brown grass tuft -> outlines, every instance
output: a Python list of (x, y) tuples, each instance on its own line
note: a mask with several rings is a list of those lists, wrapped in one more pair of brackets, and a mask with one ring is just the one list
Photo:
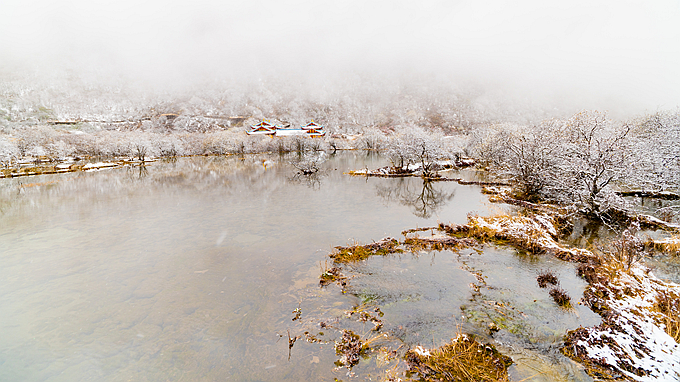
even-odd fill
[(429, 382), (440, 381), (473, 381), (477, 382), (508, 381), (507, 367), (513, 363), (509, 357), (504, 356), (491, 345), (485, 345), (478, 342), (472, 337), (462, 334), (455, 339), (439, 348), (428, 351), (418, 347), (407, 352), (406, 359), (410, 372), (418, 375), (421, 380)]
[(571, 308), (572, 306), (570, 296), (561, 288), (555, 286), (549, 293), (555, 302), (560, 306), (566, 308)]
[(558, 279), (552, 272), (548, 270), (549, 271), (543, 271), (537, 276), (537, 280), (539, 287), (544, 288), (545, 288), (549, 285), (548, 284), (552, 285), (556, 285), (560, 284)]
[(326, 264), (322, 269), (322, 273), (320, 276), (320, 285), (325, 286), (333, 282), (345, 280), (347, 278), (341, 274), (341, 268), (333, 266), (329, 268)]
[(680, 255), (680, 236), (674, 236), (661, 240), (650, 240), (645, 243), (645, 247), (654, 251), (662, 252), (677, 256)]
[(680, 296), (666, 291), (663, 291), (658, 293), (654, 309), (663, 315), (661, 322), (664, 324), (666, 333), (675, 339), (676, 342), (680, 343)]
[(387, 238), (380, 241), (364, 245), (357, 245), (344, 247), (340, 246), (336, 247), (337, 251), (329, 256), (336, 263), (348, 263), (360, 261), (367, 259), (371, 256), (376, 255), (384, 256), (393, 253), (400, 253), (404, 251), (398, 247), (400, 243), (395, 239), (391, 238)]

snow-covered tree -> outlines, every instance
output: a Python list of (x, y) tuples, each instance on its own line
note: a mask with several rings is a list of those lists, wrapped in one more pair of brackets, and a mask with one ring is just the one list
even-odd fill
[(680, 110), (660, 112), (644, 117), (639, 123), (636, 130), (635, 154), (637, 159), (636, 166), (641, 172), (640, 177), (644, 187), (654, 190), (678, 190), (680, 186)]
[(625, 179), (631, 172), (631, 163), (632, 155), (630, 134), (630, 127), (625, 124), (618, 124), (607, 118), (605, 114), (597, 112), (580, 112), (569, 119), (564, 126), (567, 135), (567, 139), (561, 155), (560, 172), (561, 176), (557, 178), (558, 182), (554, 184), (555, 192), (568, 196), (588, 212), (596, 214), (605, 210), (610, 207), (621, 207), (622, 200), (615, 199), (610, 192), (611, 186)]
[(19, 155), (19, 151), (17, 147), (11, 142), (4, 138), (0, 138), (0, 166), (4, 167), (8, 167), (14, 164), (17, 160)]
[(533, 126), (499, 125), (473, 136), (473, 150), (496, 172), (504, 176), (514, 184), (519, 196), (529, 199), (538, 198), (553, 200), (566, 204), (572, 204), (588, 213), (598, 214), (612, 207), (619, 208), (624, 206), (623, 200), (613, 193), (612, 186), (621, 181), (635, 181), (635, 177), (623, 179), (631, 174), (632, 152), (629, 126), (618, 124), (607, 118), (605, 114), (592, 111), (583, 111), (569, 118), (548, 120)]
[(495, 124), (488, 126), (479, 128), (472, 132), (468, 144), (467, 151), (483, 165), (492, 167), (498, 169), (504, 167), (510, 153), (510, 144), (513, 137), (519, 134), (518, 132), (524, 130), (523, 126), (512, 124)]
[(530, 200), (549, 195), (555, 183), (559, 183), (560, 173), (558, 167), (562, 159), (564, 140), (561, 121), (550, 120), (521, 130), (516, 130), (512, 133), (507, 132), (501, 136), (501, 143), (506, 147), (498, 148), (494, 156), (501, 152), (505, 155), (500, 164), (501, 171), (516, 185), (516, 190), (522, 198)]
[(441, 133), (430, 133), (416, 127), (410, 126), (401, 129), (398, 133), (388, 144), (386, 153), (391, 162), (393, 167), (399, 171), (407, 171), (409, 166), (414, 165), (419, 165), (424, 176), (429, 176), (433, 175), (437, 160), (442, 159), (445, 155), (442, 143), (442, 137)]

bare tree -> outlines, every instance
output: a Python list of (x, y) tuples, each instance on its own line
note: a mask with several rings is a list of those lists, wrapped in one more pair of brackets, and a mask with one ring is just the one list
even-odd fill
[(560, 182), (553, 185), (555, 191), (569, 196), (588, 212), (597, 214), (603, 210), (612, 207), (619, 207), (622, 200), (618, 200), (606, 191), (611, 185), (620, 180), (629, 172), (630, 168), (631, 151), (629, 135), (631, 128), (627, 125), (616, 125), (603, 114), (598, 112), (581, 112), (569, 119), (564, 128), (569, 134), (562, 156), (560, 173), (564, 175), (559, 178)]
[(641, 170), (640, 178), (642, 182), (642, 186), (654, 190), (677, 190), (680, 186), (680, 110), (661, 112), (646, 116), (639, 122), (636, 131), (635, 153), (636, 157), (636, 167)]
[(391, 162), (395, 172), (413, 172), (416, 168), (410, 166), (418, 166), (421, 171), (423, 176), (428, 177), (433, 176), (437, 165), (436, 161), (445, 157), (445, 153), (442, 144), (442, 138), (440, 133), (429, 133), (419, 128), (413, 127), (408, 127), (403, 129), (400, 133), (389, 142), (386, 153)]
[(508, 146), (504, 149), (506, 156), (500, 166), (505, 174), (515, 186), (520, 197), (529, 200), (536, 199), (546, 196), (546, 191), (557, 181), (558, 169), (563, 142), (561, 134), (561, 125), (559, 121), (549, 120), (512, 135), (506, 135), (503, 142)]
[(588, 214), (598, 214), (611, 208), (622, 208), (625, 204), (622, 199), (613, 193), (612, 186), (631, 173), (630, 167), (632, 155), (629, 125), (617, 124), (607, 118), (604, 113), (586, 111), (577, 114), (566, 120), (550, 120), (531, 127), (499, 126), (479, 135), (473, 140), (475, 152), (482, 155), (486, 163), (492, 165), (495, 171), (512, 181), (520, 197), (528, 199), (536, 198), (553, 200), (561, 203), (574, 205)]
[(509, 155), (510, 142), (513, 138), (523, 127), (512, 124), (501, 124), (481, 127), (472, 132), (468, 145), (467, 151), (471, 153), (482, 165), (497, 168), (503, 168)]
[(623, 231), (620, 237), (614, 240), (610, 241), (608, 247), (603, 252), (605, 259), (610, 256), (617, 264), (621, 264), (625, 270), (630, 270), (633, 265), (641, 260), (644, 256), (644, 246), (642, 241), (636, 236), (640, 229), (638, 223), (634, 223)]
[(321, 169), (321, 165), (327, 160), (325, 152), (323, 151), (317, 154), (310, 153), (300, 156), (298, 160), (290, 162), (294, 167), (298, 170), (299, 174), (306, 175), (310, 175), (318, 173)]

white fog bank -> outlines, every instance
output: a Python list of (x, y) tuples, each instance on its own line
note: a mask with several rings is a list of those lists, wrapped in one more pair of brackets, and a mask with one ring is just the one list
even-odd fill
[(488, 102), (520, 114), (525, 109), (557, 110), (564, 114), (579, 109), (601, 109), (622, 117), (680, 106), (680, 3), (676, 1), (574, 1), (570, 2), (438, 1), (417, 2), (397, 1), (190, 1), (92, 1), (4, 0), (0, 6), (0, 77), (5, 81), (40, 81), (57, 79), (61, 87), (73, 83), (130, 88), (150, 94), (200, 92), (207, 88), (222, 89), (251, 86), (263, 80), (290, 89), (341, 96), (347, 86), (365, 81), (403, 86), (436, 86), (474, 93), (480, 103)]

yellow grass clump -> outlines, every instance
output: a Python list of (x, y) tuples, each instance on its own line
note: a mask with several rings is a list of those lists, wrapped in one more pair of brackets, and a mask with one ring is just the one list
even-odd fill
[(673, 236), (668, 238), (660, 240), (650, 240), (644, 244), (655, 251), (663, 252), (674, 255), (680, 255), (680, 236)]
[(342, 246), (336, 247), (338, 251), (328, 256), (336, 263), (350, 263), (365, 260), (374, 255), (379, 255), (384, 256), (393, 253), (400, 253), (404, 251), (398, 247), (400, 243), (395, 239), (387, 238), (380, 241), (365, 245), (358, 245), (343, 247)]
[(662, 291), (657, 294), (656, 301), (652, 310), (661, 314), (661, 322), (664, 326), (665, 332), (669, 335), (674, 338), (676, 342), (680, 343), (680, 296), (670, 291)]
[(491, 345), (480, 343), (470, 336), (460, 333), (457, 338), (439, 348), (431, 350), (424, 349), (419, 346), (407, 352), (406, 357), (410, 373), (415, 374), (424, 381), (462, 381), (489, 382), (508, 381), (507, 367), (513, 363), (509, 357), (504, 356)]

